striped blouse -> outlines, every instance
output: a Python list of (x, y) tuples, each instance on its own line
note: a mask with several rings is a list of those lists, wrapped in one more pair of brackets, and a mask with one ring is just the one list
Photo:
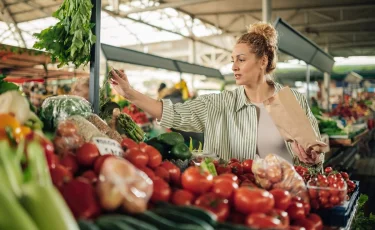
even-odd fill
[[(243, 85), (232, 91), (224, 91), (219, 94), (212, 94), (200, 96), (193, 100), (186, 101), (185, 103), (178, 103), (174, 104), (169, 100), (162, 100), (163, 104), (163, 111), (160, 125), (167, 128), (172, 128), (188, 132), (204, 132), (204, 151), (217, 154), (224, 159), (236, 158), (241, 160), (246, 159), (252, 159), (256, 158), (257, 150), (257, 130), (258, 126), (257, 119), (257, 113), (255, 105), (247, 101)], [(315, 118), (311, 112), (306, 99), (302, 94), (292, 89), (293, 92), (302, 108), (304, 109), (319, 140), (320, 140), (320, 135), (317, 122)], [(295, 164), (302, 164), (291, 150), (290, 144), (285, 142)], [(274, 82), (275, 92), (278, 92), (283, 86)], [(324, 154), (321, 155), (322, 162), (324, 158)], [(321, 163), (315, 166), (321, 168)]]

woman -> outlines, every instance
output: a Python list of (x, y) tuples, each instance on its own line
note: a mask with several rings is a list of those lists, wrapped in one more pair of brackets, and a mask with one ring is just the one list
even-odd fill
[[(306, 162), (309, 166), (315, 165), (320, 167), (325, 155), (309, 150), (305, 150), (297, 143), (286, 143), (281, 136), (274, 123), (264, 108), (262, 102), (269, 98), (280, 90), (282, 86), (268, 78), (276, 67), (277, 43), (277, 31), (269, 24), (260, 22), (254, 24), (248, 28), (248, 32), (239, 38), (233, 50), (232, 55), (233, 64), (232, 68), (236, 82), (240, 87), (232, 91), (224, 91), (219, 94), (204, 95), (183, 103), (172, 104), (170, 100), (164, 100), (158, 101), (150, 98), (132, 89), (125, 74), (117, 74), (113, 71), (111, 82), (115, 90), (133, 103), (159, 120), (161, 125), (168, 128), (172, 127), (179, 130), (195, 132), (204, 132), (205, 136), (204, 150), (218, 154), (221, 158), (253, 159), (259, 156), (263, 157), (270, 153), (275, 153), (292, 163)], [(317, 123), (311, 112), (304, 96), (297, 92), (293, 91), (302, 108), (305, 110), (318, 139), (320, 139)]]

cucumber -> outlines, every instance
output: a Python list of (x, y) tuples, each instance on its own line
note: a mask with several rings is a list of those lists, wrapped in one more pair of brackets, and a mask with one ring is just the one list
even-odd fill
[(192, 206), (179, 206), (171, 205), (167, 203), (159, 203), (158, 207), (177, 211), (198, 218), (215, 227), (217, 223), (217, 217), (213, 214), (196, 207)]
[(104, 217), (110, 220), (112, 220), (115, 222), (123, 222), (138, 230), (157, 230), (159, 229), (154, 226), (145, 222), (130, 216), (124, 215), (115, 214), (113, 215), (108, 215)]
[(159, 229), (162, 230), (196, 230), (198, 226), (197, 225), (183, 224), (178, 224), (178, 225), (173, 222), (162, 217), (154, 213), (149, 211), (145, 211), (144, 213), (136, 215), (136, 218), (146, 222), (153, 225)]
[(170, 209), (166, 209), (158, 208), (153, 210), (152, 211), (160, 216), (161, 216), (176, 223), (177, 225), (182, 224), (190, 224), (197, 225), (196, 229), (207, 230), (214, 230), (214, 228), (206, 222), (198, 218), (188, 214), (178, 211)]
[(112, 219), (104, 217), (101, 217), (96, 220), (96, 224), (100, 227), (101, 230), (136, 230), (136, 229), (124, 223), (119, 221), (115, 221)]
[(81, 220), (78, 220), (78, 225), (80, 230), (100, 230), (100, 228), (91, 221), (86, 220), (82, 219), (79, 219)]

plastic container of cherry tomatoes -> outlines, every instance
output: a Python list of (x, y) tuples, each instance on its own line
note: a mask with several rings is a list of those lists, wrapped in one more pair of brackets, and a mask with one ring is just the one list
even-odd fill
[(325, 209), (343, 205), (347, 199), (347, 185), (345, 181), (341, 187), (338, 187), (337, 184), (324, 186), (320, 186), (318, 182), (316, 180), (312, 179), (308, 181), (307, 186), (310, 198), (310, 203), (312, 208), (317, 210), (318, 209)]

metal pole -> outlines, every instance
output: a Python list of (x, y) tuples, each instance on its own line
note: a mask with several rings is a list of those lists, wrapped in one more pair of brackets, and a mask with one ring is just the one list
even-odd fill
[[(330, 111), (330, 87), (331, 75), (329, 73), (325, 72), (324, 73), (324, 94), (323, 98), (324, 102), (323, 105), (327, 105), (323, 108), (326, 109), (328, 111)], [(325, 52), (329, 53), (328, 52), (328, 44), (325, 48)]]
[(311, 65), (307, 64), (306, 77), (306, 81), (307, 87), (306, 96), (308, 103), (309, 105), (310, 103), (310, 88), (309, 90), (310, 82), (310, 66)]
[(262, 21), (265, 22), (270, 22), (271, 20), (271, 10), (272, 12), (271, 4), (271, 0), (262, 0)]
[(91, 18), (91, 22), (96, 24), (93, 28), (93, 32), (96, 36), (96, 43), (91, 47), (90, 60), (90, 70), (89, 91), (89, 99), (93, 107), (95, 113), (98, 114), (99, 112), (99, 88), (100, 66), (100, 53), (101, 47), (100, 43), (101, 13), (101, 0), (91, 0), (93, 6)]

